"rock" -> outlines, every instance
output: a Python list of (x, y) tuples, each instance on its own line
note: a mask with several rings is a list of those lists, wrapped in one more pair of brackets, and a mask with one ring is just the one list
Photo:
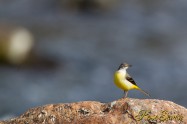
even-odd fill
[(0, 124), (39, 124), (43, 123), (48, 124), (66, 124), (70, 123), (79, 124), (120, 124), (133, 123), (131, 124), (138, 123), (157, 123), (168, 124), (166, 123), (176, 124), (183, 123), (183, 124), (187, 123), (187, 109), (181, 106), (169, 101), (160, 100), (152, 99), (139, 99), (128, 98), (124, 99), (120, 99), (116, 101), (109, 103), (102, 103), (94, 101), (86, 101), (73, 103), (55, 104), (51, 104), (43, 106), (30, 109), (25, 113), (19, 117), (4, 121), (1, 121)]

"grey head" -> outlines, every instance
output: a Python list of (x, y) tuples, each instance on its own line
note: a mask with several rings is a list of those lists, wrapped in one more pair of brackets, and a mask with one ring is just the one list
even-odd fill
[(123, 69), (128, 69), (126, 68), (133, 66), (126, 63), (122, 63), (122, 65), (121, 63), (118, 69), (118, 70)]

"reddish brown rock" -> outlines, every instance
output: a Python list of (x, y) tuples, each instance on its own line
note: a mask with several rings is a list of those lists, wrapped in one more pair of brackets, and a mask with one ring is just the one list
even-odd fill
[(109, 103), (103, 103), (92, 101), (86, 101), (74, 103), (55, 104), (51, 104), (43, 106), (30, 109), (25, 113), (19, 117), (15, 118), (5, 121), (1, 121), (0, 124), (71, 124), (69, 123), (78, 124), (126, 124), (143, 123), (141, 124), (148, 123), (157, 123), (168, 124), (166, 123), (175, 124), (179, 124), (179, 123), (183, 124), (187, 123), (187, 109), (181, 106), (169, 101), (160, 100), (152, 99), (137, 99), (127, 98), (125, 99), (120, 99), (116, 101)]

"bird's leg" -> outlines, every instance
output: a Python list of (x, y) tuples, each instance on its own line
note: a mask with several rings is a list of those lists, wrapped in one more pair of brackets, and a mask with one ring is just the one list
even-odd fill
[(128, 93), (129, 92), (124, 90), (125, 96), (122, 98), (127, 98)]

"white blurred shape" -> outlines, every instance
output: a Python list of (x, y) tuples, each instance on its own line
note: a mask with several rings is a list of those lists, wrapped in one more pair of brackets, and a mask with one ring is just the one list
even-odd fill
[(8, 53), (7, 57), (9, 61), (13, 64), (20, 64), (26, 59), (34, 44), (33, 36), (31, 34), (27, 29), (23, 28), (19, 28), (14, 31), (13, 32), (11, 37), (10, 38), (10, 43), (8, 49)]

